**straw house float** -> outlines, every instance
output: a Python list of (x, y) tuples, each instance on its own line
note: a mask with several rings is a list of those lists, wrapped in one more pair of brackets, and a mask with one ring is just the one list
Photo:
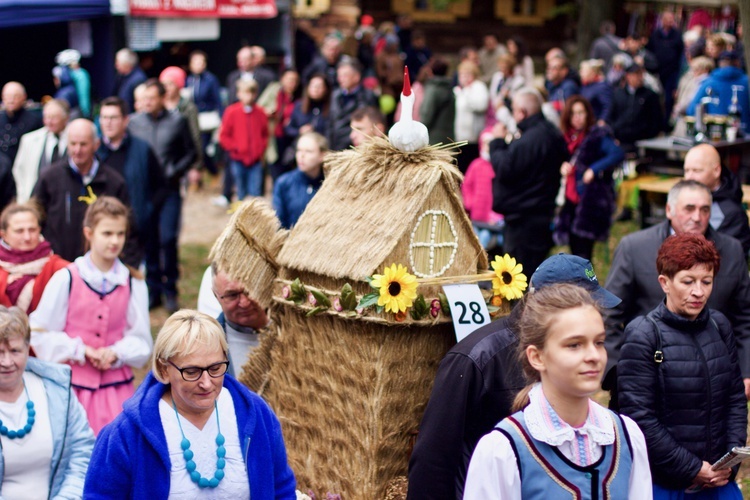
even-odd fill
[[(280, 228), (280, 223), (272, 207), (263, 199), (257, 198), (240, 205), (212, 247), (209, 258), (215, 264), (218, 271), (223, 272), (244, 284), (246, 290), (265, 310), (270, 307), (272, 300), (273, 284), (278, 272), (277, 256), (289, 232)], [(268, 382), (271, 364), (271, 353), (278, 334), (277, 324), (273, 322), (268, 326), (260, 331), (260, 345), (253, 349), (248, 360), (232, 359), (232, 363), (244, 367), (238, 379), (261, 396)]]
[[(279, 277), (274, 288), (274, 313), (280, 332), (273, 354), (269, 386), (264, 394), (282, 421), (290, 464), (296, 474), (300, 491), (311, 489), (320, 497), (328, 491), (341, 494), (344, 500), (383, 498), (388, 482), (407, 473), (409, 451), (427, 402), (438, 363), (456, 341), (450, 319), (443, 315), (399, 315), (369, 307), (363, 311), (353, 305), (372, 290), (367, 279), (392, 264), (404, 264), (410, 273), (422, 278), (469, 275), (488, 268), (487, 258), (472, 230), (458, 194), (460, 174), (453, 165), (450, 151), (432, 146), (409, 154), (396, 150), (384, 138), (376, 138), (364, 146), (330, 155), (326, 163), (326, 181), (292, 230), (278, 257)], [(442, 289), (422, 284), (418, 289), (429, 305)]]

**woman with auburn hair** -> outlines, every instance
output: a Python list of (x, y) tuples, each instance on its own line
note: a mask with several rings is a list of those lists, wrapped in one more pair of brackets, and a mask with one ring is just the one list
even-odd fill
[(557, 219), (555, 226), (555, 239), (558, 244), (570, 244), (571, 253), (591, 261), (595, 241), (606, 241), (608, 237), (615, 205), (615, 198), (612, 174), (614, 169), (624, 159), (624, 153), (615, 141), (610, 128), (596, 124), (596, 117), (589, 101), (578, 94), (568, 99), (563, 110), (561, 125), (571, 159), (561, 164), (561, 174), (565, 179), (565, 203)]
[[(636, 318), (626, 328), (617, 371), (617, 385), (621, 412), (636, 421), (645, 435), (653, 480), (654, 499), (684, 499), (741, 499), (742, 495), (734, 480), (738, 467), (715, 470), (710, 466), (734, 447), (745, 446), (747, 435), (747, 402), (731, 325), (724, 315), (706, 307), (720, 263), (720, 257), (713, 244), (701, 235), (684, 233), (666, 238), (659, 250), (656, 263), (659, 282), (665, 294), (665, 300), (647, 315)], [(685, 488), (695, 489), (698, 493), (685, 494)]]

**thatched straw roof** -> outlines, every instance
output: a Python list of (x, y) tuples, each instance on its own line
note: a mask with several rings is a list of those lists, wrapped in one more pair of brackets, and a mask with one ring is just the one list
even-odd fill
[(272, 207), (264, 199), (254, 199), (245, 203), (235, 212), (222, 233), (213, 245), (209, 258), (217, 263), (218, 269), (244, 284), (248, 292), (263, 308), (268, 308), (272, 299), (273, 282), (277, 275), (279, 267), (276, 258), (288, 234), (286, 230), (280, 229), (280, 224)]
[[(409, 235), (419, 211), (439, 183), (444, 183), (449, 200), (460, 213), (464, 212), (458, 193), (462, 176), (453, 164), (452, 151), (445, 147), (428, 147), (412, 153), (405, 153), (395, 149), (385, 138), (377, 137), (357, 148), (331, 154), (326, 159), (326, 178), (321, 188), (293, 228), (278, 257), (279, 264), (284, 267), (340, 279), (361, 280), (377, 271), (400, 241)], [(484, 253), (477, 239), (471, 238), (468, 243), (476, 254)]]

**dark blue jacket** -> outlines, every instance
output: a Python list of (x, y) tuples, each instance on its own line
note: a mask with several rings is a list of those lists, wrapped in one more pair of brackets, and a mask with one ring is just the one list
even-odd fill
[(652, 52), (658, 62), (658, 73), (662, 79), (675, 75), (679, 73), (683, 57), (684, 46), (682, 38), (682, 34), (679, 30), (672, 28), (666, 33), (661, 29), (655, 29), (652, 33), (646, 49)]
[(661, 130), (663, 119), (662, 109), (659, 96), (651, 90), (643, 86), (637, 89), (631, 94), (627, 88), (619, 88), (614, 91), (612, 111), (610, 117), (610, 124), (614, 132), (615, 137), (628, 149), (638, 140), (655, 137)]
[(429, 61), (432, 56), (432, 51), (428, 48), (418, 48), (410, 47), (406, 52), (405, 64), (408, 68), (411, 81), (416, 81), (420, 70)]
[(585, 85), (581, 89), (581, 95), (591, 103), (595, 116), (597, 120), (603, 120), (609, 124), (614, 92), (612, 86), (605, 81), (600, 81)]
[(302, 109), (302, 102), (298, 101), (295, 105), (288, 125), (284, 127), (284, 133), (289, 137), (296, 139), (299, 134), (300, 127), (307, 124), (312, 124), (314, 131), (324, 136), (326, 136), (328, 124), (328, 116), (323, 114), (323, 110), (322, 103), (317, 104), (311, 103), (309, 112), (305, 113)]
[(20, 139), (22, 135), (41, 128), (43, 124), (41, 113), (35, 110), (28, 110), (22, 107), (14, 116), (10, 117), (6, 111), (0, 111), (0, 129), (4, 131), (0, 136), (0, 154), (4, 155), (13, 163), (18, 150)]
[[(158, 162), (148, 143), (137, 137), (127, 134), (119, 148), (126, 150), (126, 157), (123, 169), (119, 173), (125, 178), (129, 197), (137, 228), (140, 233), (147, 230), (151, 215), (160, 192), (165, 186), (165, 181), (158, 166)], [(113, 153), (112, 149), (102, 140), (97, 155), (105, 164)]]
[(687, 115), (694, 116), (696, 107), (702, 98), (708, 95), (708, 89), (710, 88), (712, 97), (718, 98), (718, 104), (708, 104), (706, 108), (707, 113), (714, 114), (727, 115), (733, 94), (732, 86), (741, 86), (737, 93), (738, 97), (738, 103), (741, 109), (742, 128), (746, 131), (750, 130), (750, 99), (748, 77), (740, 68), (728, 66), (716, 69), (704, 80), (687, 109)]
[[(712, 463), (736, 446), (745, 446), (747, 434), (747, 405), (732, 328), (726, 317), (717, 311), (705, 308), (694, 321), (670, 312), (663, 302), (646, 317), (638, 317), (628, 325), (617, 368), (620, 412), (632, 418), (644, 433), (654, 483), (669, 489), (683, 489), (690, 485), (704, 462)], [(662, 352), (662, 362), (658, 363), (653, 359), (657, 350)]]
[[(555, 235), (558, 242), (568, 242), (569, 233), (592, 240), (604, 241), (608, 238), (615, 206), (615, 195), (612, 177), (613, 170), (624, 158), (624, 153), (614, 140), (609, 127), (600, 127), (596, 125), (588, 132), (586, 137), (573, 154), (575, 162), (576, 187), (580, 198), (576, 205), (568, 200), (559, 214), (555, 230)], [(595, 173), (594, 179), (588, 184), (584, 184), (582, 178), (587, 167)]]
[(738, 239), (742, 245), (743, 249), (746, 254), (750, 251), (750, 228), (746, 211), (743, 205), (743, 193), (741, 185), (738, 178), (727, 167), (722, 167), (719, 187), (712, 193), (713, 197), (713, 203), (717, 205), (724, 217), (719, 227), (714, 229), (720, 232)]
[(281, 223), (282, 227), (289, 229), (296, 223), (310, 201), (315, 196), (323, 181), (323, 172), (315, 179), (310, 178), (300, 170), (296, 169), (280, 176), (275, 183), (273, 193), (273, 206)]
[(548, 101), (553, 102), (557, 101), (564, 102), (570, 97), (579, 93), (579, 86), (571, 77), (567, 77), (557, 84), (554, 84), (549, 81), (545, 81), (545, 87), (548, 93)]
[(134, 111), (134, 91), (137, 86), (146, 81), (147, 78), (144, 72), (138, 67), (137, 67), (127, 75), (118, 75), (116, 85), (113, 94), (121, 98), (128, 104), (130, 112)]
[[(167, 386), (159, 382), (149, 373), (134, 395), (123, 404), (123, 412), (102, 430), (97, 439), (86, 478), (84, 499), (166, 499), (169, 493), (171, 464), (158, 406)], [(265, 401), (229, 376), (225, 375), (224, 384), (233, 399), (240, 441), (246, 466), (251, 499), (295, 499), (295, 477), (287, 462), (286, 452), (279, 421)]]
[(515, 395), (527, 385), (517, 356), (518, 340), (516, 333), (520, 308), (516, 308), (509, 316), (479, 328), (453, 347), (440, 363), (409, 464), (409, 486), (407, 498), (411, 500), (446, 500), (463, 498), (463, 489), (470, 458), (480, 438), (494, 429), (497, 420), (509, 416)]
[(539, 112), (524, 119), (517, 124), (522, 136), (508, 144), (501, 137), (490, 142), (491, 162), (496, 175), (493, 186), (493, 210), (505, 215), (506, 219), (517, 220), (530, 215), (552, 215), (555, 209), (555, 198), (559, 189), (560, 177), (560, 165), (570, 157), (562, 133)]
[(190, 89), (193, 97), (193, 101), (197, 107), (199, 112), (212, 111), (221, 111), (220, 83), (217, 77), (209, 71), (205, 71), (199, 75), (188, 75), (186, 82), (186, 88)]

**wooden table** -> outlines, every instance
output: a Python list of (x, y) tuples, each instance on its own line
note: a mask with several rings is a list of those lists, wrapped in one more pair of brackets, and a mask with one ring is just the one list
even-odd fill
[[(673, 152), (680, 153), (681, 157), (695, 145), (689, 138), (681, 137), (668, 136), (638, 141), (635, 144), (639, 151), (639, 155), (642, 159), (648, 156), (648, 151), (669, 152)], [(722, 163), (736, 174), (739, 168), (742, 155), (750, 152), (750, 137), (739, 138), (734, 141), (728, 141), (710, 142), (718, 151), (722, 159)]]
[[(655, 195), (661, 195), (665, 200), (669, 190), (682, 178), (678, 177), (667, 177), (657, 180), (649, 179), (636, 183), (639, 190), (639, 205), (641, 220), (641, 227), (645, 228), (662, 221), (664, 217), (656, 216), (652, 213), (650, 199)], [(742, 203), (750, 205), (750, 185), (742, 184), (743, 198)]]
[[(683, 137), (668, 136), (636, 141), (635, 145), (644, 152), (648, 150), (665, 151), (686, 152), (694, 146), (690, 139)], [(734, 151), (741, 152), (745, 150), (750, 150), (750, 137), (739, 138), (734, 141), (728, 141), (710, 142), (722, 155)]]

